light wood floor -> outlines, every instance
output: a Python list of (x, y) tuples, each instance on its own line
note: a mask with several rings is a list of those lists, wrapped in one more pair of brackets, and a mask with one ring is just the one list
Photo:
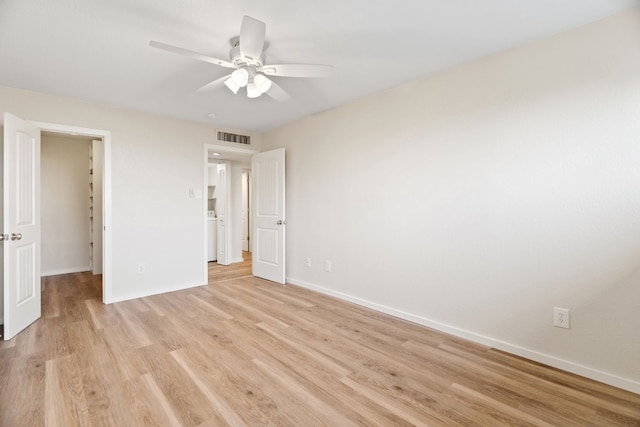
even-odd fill
[(103, 306), (99, 278), (83, 273), (44, 278), (43, 317), (11, 341), (0, 343), (0, 426), (6, 426), (241, 426), (364, 426), (447, 425), (482, 426), (516, 425), (597, 426), (640, 425), (640, 395), (629, 393), (509, 355), (294, 286), (283, 286), (251, 277), (246, 265), (225, 266), (209, 265), (210, 285)]

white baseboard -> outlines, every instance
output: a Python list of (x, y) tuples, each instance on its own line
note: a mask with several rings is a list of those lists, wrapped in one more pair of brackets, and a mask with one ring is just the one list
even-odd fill
[(356, 297), (293, 278), (287, 278), (287, 283), (319, 292), (396, 317), (484, 345), (559, 369), (572, 373), (625, 390), (640, 394), (640, 382), (620, 377), (613, 374), (580, 365), (576, 363), (543, 353), (452, 326), (444, 323), (432, 320)]
[(74, 273), (81, 272), (91, 271), (91, 267), (87, 265), (88, 266), (75, 267), (60, 269), (44, 271), (41, 271), (41, 277), (51, 276), (55, 275), (68, 274)]
[(208, 283), (194, 282), (192, 283), (184, 283), (173, 286), (169, 286), (162, 288), (158, 288), (148, 291), (139, 292), (133, 293), (128, 294), (114, 298), (110, 298), (103, 303), (108, 304), (119, 302), (161, 294), (171, 292), (178, 291), (191, 288), (206, 285)]
[(245, 260), (241, 257), (237, 258), (235, 258), (231, 260), (230, 259), (230, 264), (237, 263), (245, 262), (243, 261)]

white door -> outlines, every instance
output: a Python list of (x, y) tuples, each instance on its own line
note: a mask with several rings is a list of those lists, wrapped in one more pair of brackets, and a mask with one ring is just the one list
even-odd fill
[(285, 211), (285, 150), (283, 148), (257, 154), (252, 157), (253, 199), (252, 207), (253, 215), (253, 231), (252, 235), (253, 251), (252, 259), (253, 275), (269, 280), (283, 284), (285, 283), (285, 226), (286, 222)]
[(4, 113), (3, 165), (3, 222), (2, 226), (3, 240), (3, 261), (4, 313), (4, 340), (10, 339), (41, 316), (40, 251), (40, 129), (10, 114)]
[(223, 265), (229, 265), (230, 262), (229, 257), (229, 202), (230, 192), (228, 175), (229, 165), (222, 163), (217, 165), (218, 177), (218, 184), (216, 188), (217, 196), (216, 207), (217, 219), (217, 263)]

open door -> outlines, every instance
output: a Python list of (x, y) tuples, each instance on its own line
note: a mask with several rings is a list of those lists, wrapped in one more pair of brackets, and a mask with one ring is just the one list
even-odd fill
[(4, 339), (9, 340), (41, 316), (40, 253), (40, 132), (39, 128), (10, 114), (4, 113), (3, 152), (2, 243), (3, 247), (2, 256), (3, 269), (2, 274), (4, 318)]
[(252, 257), (253, 275), (282, 284), (285, 284), (285, 227), (286, 223), (285, 210), (285, 149), (283, 148), (256, 154), (252, 157), (253, 197), (253, 253)]

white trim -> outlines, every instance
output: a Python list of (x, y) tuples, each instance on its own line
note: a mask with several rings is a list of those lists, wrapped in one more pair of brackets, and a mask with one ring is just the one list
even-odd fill
[(250, 156), (259, 153), (260, 151), (254, 148), (238, 147), (231, 146), (220, 144), (204, 144), (207, 149), (205, 157), (209, 158), (208, 157), (208, 150), (210, 149), (219, 152), (225, 153), (240, 154), (244, 154)]
[(230, 264), (236, 263), (240, 263), (244, 261), (245, 260), (241, 257), (237, 258), (235, 258), (230, 260)]
[(110, 303), (113, 303), (131, 300), (135, 299), (140, 298), (183, 290), (201, 286), (205, 286), (209, 283), (194, 282), (184, 284), (180, 284), (175, 286), (171, 286), (165, 287), (143, 292), (137, 292), (125, 295), (111, 300)]
[(74, 134), (93, 137), (102, 138), (103, 144), (103, 274), (102, 279), (103, 299), (103, 303), (108, 304), (115, 301), (112, 300), (112, 256), (111, 252), (112, 248), (111, 221), (112, 201), (111, 178), (111, 131), (93, 129), (67, 125), (30, 121), (35, 125), (42, 129), (40, 130), (59, 133)]
[(210, 144), (203, 144), (204, 151), (203, 170), (203, 180), (202, 193), (203, 195), (202, 200), (203, 230), (202, 237), (203, 235), (202, 248), (203, 246), (202, 254), (203, 274), (201, 279), (204, 283), (208, 283), (208, 241), (207, 243), (208, 235), (208, 182), (208, 169), (209, 165), (208, 156), (209, 148), (214, 146)]
[(479, 334), (399, 310), (366, 300), (293, 278), (287, 278), (287, 283), (309, 289), (353, 303), (421, 325), (503, 351), (556, 368), (635, 393), (640, 393), (640, 382), (588, 367), (563, 359)]
[(45, 272), (41, 272), (41, 277), (51, 276), (56, 275), (67, 274), (81, 272), (91, 272), (91, 267), (87, 265), (88, 266), (74, 267), (54, 270), (50, 270)]

